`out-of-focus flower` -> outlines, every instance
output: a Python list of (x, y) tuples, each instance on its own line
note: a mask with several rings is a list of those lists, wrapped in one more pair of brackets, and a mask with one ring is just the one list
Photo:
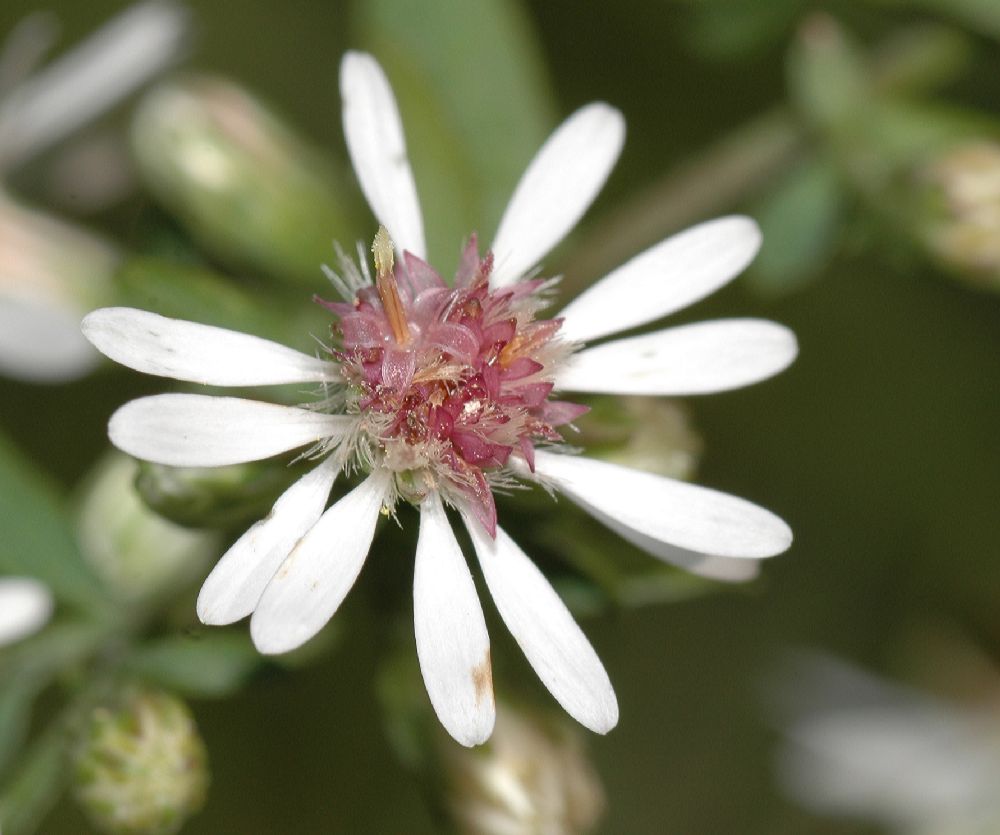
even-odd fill
[(0, 577), (0, 647), (19, 640), (41, 629), (48, 621), (52, 614), (54, 603), (51, 593), (45, 585), (34, 579), (23, 577)]
[(128, 8), (72, 50), (33, 75), (22, 79), (16, 77), (27, 75), (50, 39), (37, 19), (28, 18), (22, 27), (15, 30), (0, 58), (4, 65), (4, 80), (9, 89), (0, 89), (0, 171), (9, 170), (48, 148), (103, 113), (175, 61), (183, 48), (188, 28), (188, 13), (184, 7), (169, 0), (148, 0)]
[(203, 806), (209, 779), (206, 750), (189, 709), (182, 701), (164, 692), (148, 688), (130, 687), (120, 696), (118, 705), (93, 709), (82, 734), (75, 755), (74, 793), (78, 801), (96, 827), (114, 835), (169, 835), (178, 831), (186, 820)]
[(1000, 143), (982, 141), (963, 144), (942, 155), (920, 173), (924, 188), (929, 188), (932, 205), (926, 213), (930, 219), (924, 221), (922, 233), (928, 247), (943, 263), (971, 281), (1000, 287)]
[(0, 191), (0, 374), (37, 382), (58, 382), (82, 376), (96, 366), (99, 356), (80, 333), (79, 323), (85, 312), (106, 297), (112, 274), (119, 262), (120, 255), (111, 244), (92, 234), (47, 215), (18, 205)]
[(461, 832), (471, 835), (583, 835), (594, 830), (604, 810), (604, 792), (598, 776), (588, 760), (583, 743), (575, 729), (555, 720), (545, 721), (534, 715), (501, 702), (498, 706), (494, 732), (488, 744), (481, 749), (471, 750), (450, 746), (443, 748), (442, 757), (447, 783), (447, 804)]
[[(140, 458), (175, 466), (215, 466), (260, 459), (309, 444), (322, 462), (278, 499), (271, 514), (248, 531), (221, 559), (202, 589), (197, 610), (204, 623), (230, 623), (252, 613), (251, 632), (258, 649), (271, 654), (292, 650), (316, 634), (335, 612), (360, 573), (381, 514), (389, 514), (400, 498), (421, 509), (414, 578), (415, 629), (419, 659), (431, 702), (446, 729), (463, 745), (488, 739), (495, 720), (489, 640), (472, 578), (445, 512), (449, 504), (462, 516), (498, 610), (542, 681), (567, 712), (588, 728), (604, 734), (616, 724), (619, 710), (608, 676), (592, 647), (542, 573), (498, 524), (492, 491), (524, 480), (560, 490), (606, 525), (657, 557), (697, 571), (702, 561), (762, 559), (787, 549), (792, 532), (776, 515), (736, 497), (615, 464), (568, 454), (558, 427), (570, 424), (586, 407), (549, 397), (554, 390), (669, 396), (723, 391), (756, 382), (783, 370), (797, 354), (794, 334), (778, 324), (750, 319), (724, 320), (677, 327), (577, 351), (581, 343), (651, 322), (707, 295), (739, 274), (760, 246), (754, 221), (736, 216), (708, 222), (660, 243), (595, 284), (553, 319), (537, 319), (553, 283), (531, 277), (534, 266), (564, 237), (593, 200), (619, 154), (625, 129), (619, 112), (601, 102), (584, 107), (558, 128), (528, 167), (501, 221), (492, 252), (480, 257), (474, 236), (464, 250), (454, 284), (449, 285), (424, 260), (423, 223), (394, 96), (379, 65), (368, 55), (349, 53), (341, 74), (346, 139), (362, 188), (383, 226), (374, 243), (375, 273), (342, 257), (341, 274), (329, 274), (345, 301), (325, 304), (337, 319), (327, 358), (317, 358), (247, 335), (121, 307), (95, 311), (83, 322), (86, 336), (107, 356), (140, 371), (197, 383), (230, 386), (317, 382), (327, 390), (323, 401), (303, 409), (229, 397), (171, 393), (132, 401), (113, 415), (108, 432), (115, 446)], [(366, 480), (324, 512), (334, 480), (342, 471), (364, 473)], [(395, 236), (398, 264), (386, 228)]]
[(833, 659), (815, 658), (796, 665), (788, 678), (784, 726), (786, 740), (777, 762), (780, 783), (797, 802), (817, 812), (873, 821), (903, 835), (992, 835), (1000, 829), (1000, 709), (996, 704), (973, 707), (941, 701), (921, 692), (884, 681)]
[(122, 597), (128, 599), (144, 598), (172, 585), (188, 580), (204, 567), (218, 544), (218, 534), (185, 528), (165, 520), (149, 509), (140, 499), (135, 486), (138, 465), (133, 459), (112, 452), (102, 460), (85, 484), (77, 516), (77, 528), (80, 545), (87, 560), (104, 581)]

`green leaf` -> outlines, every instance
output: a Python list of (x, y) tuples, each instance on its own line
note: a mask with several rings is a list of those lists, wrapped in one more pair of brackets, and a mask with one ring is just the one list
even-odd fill
[(477, 230), (484, 245), (488, 245), (502, 212), (524, 168), (555, 125), (550, 86), (535, 36), (520, 4), (511, 0), (482, 0), (473, 4), (448, 0), (363, 0), (354, 7), (361, 42), (372, 51), (387, 71), (400, 105), (408, 146), (424, 214), (430, 255), (436, 265), (454, 265), (461, 244), (470, 233)]
[(236, 691), (243, 683), (262, 663), (262, 659), (244, 632), (216, 632), (207, 634), (169, 637), (143, 646), (126, 662), (126, 669), (139, 677), (185, 695), (196, 697), (221, 697)]
[(788, 172), (753, 214), (762, 227), (764, 243), (749, 277), (757, 289), (763, 292), (779, 293), (797, 289), (815, 277), (829, 264), (838, 243), (844, 206), (844, 195), (836, 171), (824, 160), (810, 159)]
[(5, 835), (30, 835), (35, 832), (62, 792), (68, 775), (68, 750), (70, 738), (68, 729), (63, 722), (57, 721), (33, 744), (14, 776), (3, 788), (0, 798), (0, 817)]
[(0, 575), (29, 575), (43, 581), (59, 599), (94, 611), (108, 600), (99, 583), (84, 561), (73, 535), (71, 521), (61, 496), (6, 438), (0, 435), (0, 496), (4, 497), (0, 510)]
[(936, 13), (941, 14), (951, 19), (959, 21), (980, 33), (1000, 40), (1000, 4), (993, 0), (918, 0), (918, 4)]

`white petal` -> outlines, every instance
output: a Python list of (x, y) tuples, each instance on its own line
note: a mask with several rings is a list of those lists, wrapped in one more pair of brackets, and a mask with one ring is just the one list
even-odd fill
[(618, 704), (606, 671), (586, 637), (554, 590), (536, 566), (501, 528), (497, 528), (495, 540), (491, 539), (477, 520), (462, 514), (483, 570), (484, 576), (500, 615), (540, 679), (567, 713), (593, 732), (608, 733), (618, 722)]
[(88, 314), (82, 322), (83, 333), (95, 347), (114, 361), (144, 373), (210, 385), (234, 386), (333, 381), (341, 379), (336, 365), (258, 337), (212, 326), (164, 317), (154, 313), (130, 308), (104, 308)]
[(440, 497), (432, 491), (420, 506), (421, 517), (414, 572), (414, 625), (419, 662), (430, 700), (441, 723), (456, 741), (466, 746), (481, 744), (491, 735), (495, 720), (495, 712), (489, 639), (483, 614), (472, 577), (445, 513)]
[(0, 155), (7, 166), (23, 162), (94, 118), (171, 64), (182, 50), (191, 14), (179, 3), (154, 1), (134, 4), (72, 50), (19, 86), (0, 110), (0, 132), (4, 137), (4, 146)]
[(727, 557), (761, 559), (783, 552), (791, 545), (792, 534), (787, 525), (773, 513), (740, 498), (699, 486), (597, 460), (538, 450), (535, 456), (536, 474), (549, 480), (572, 500), (602, 520), (611, 519), (621, 526), (657, 541), (700, 553)]
[(733, 216), (708, 221), (679, 233), (636, 256), (585, 291), (565, 308), (560, 315), (565, 320), (559, 334), (569, 340), (585, 341), (628, 329), (663, 317), (707, 296), (727, 283), (744, 270), (754, 258), (761, 244), (761, 233), (756, 223), (748, 217)]
[(39, 630), (50, 618), (54, 605), (52, 596), (46, 586), (31, 578), (9, 577), (0, 579), (0, 646), (19, 640)]
[(390, 84), (379, 64), (370, 54), (351, 51), (345, 54), (341, 64), (340, 85), (343, 107), (343, 125), (348, 150), (363, 192), (375, 216), (387, 229), (399, 252), (407, 250), (422, 258), (426, 257), (423, 223), (415, 185), (407, 154), (400, 115)]
[(536, 155), (522, 177), (501, 220), (492, 248), (495, 256), (495, 268), (491, 280), (493, 287), (503, 287), (515, 282), (546, 255), (573, 227), (590, 205), (605, 182), (621, 151), (625, 131), (624, 120), (619, 111), (604, 103), (598, 102), (585, 106), (570, 116), (549, 138)]
[(359, 575), (374, 536), (376, 522), (387, 492), (388, 473), (377, 471), (327, 510), (290, 553), (266, 588), (251, 619), (251, 634), (258, 651), (268, 654), (277, 654), (293, 650), (317, 634), (334, 614)]
[(280, 496), (267, 516), (256, 523), (235, 542), (218, 562), (202, 586), (197, 603), (197, 613), (202, 623), (214, 625), (230, 624), (248, 615), (254, 610), (268, 583), (297, 543), (322, 515), (338, 470), (332, 458), (327, 458), (323, 463), (297, 481)]
[(760, 560), (718, 556), (700, 553), (672, 545), (652, 538), (622, 524), (617, 520), (602, 513), (593, 507), (587, 506), (587, 511), (597, 519), (625, 539), (658, 559), (680, 567), (691, 573), (710, 579), (728, 582), (745, 582), (756, 578), (760, 572)]
[(355, 422), (353, 418), (339, 415), (330, 415), (304, 409), (236, 398), (186, 394), (161, 394), (131, 401), (117, 410), (109, 420), (109, 437), (115, 446), (134, 457), (171, 466), (221, 466), (258, 460), (322, 439), (338, 437)]
[(742, 387), (773, 376), (789, 366), (797, 354), (797, 339), (788, 328), (769, 321), (752, 319), (727, 319), (686, 325), (615, 341), (584, 350), (570, 357), (556, 375), (556, 386), (561, 389), (584, 392), (678, 396), (718, 392)]
[(80, 313), (47, 302), (7, 297), (0, 299), (0, 374), (34, 382), (56, 383), (77, 378), (89, 372), (98, 364), (99, 356), (80, 334)]

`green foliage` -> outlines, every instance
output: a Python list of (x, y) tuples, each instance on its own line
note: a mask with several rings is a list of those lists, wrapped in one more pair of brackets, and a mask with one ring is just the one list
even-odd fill
[(107, 601), (102, 588), (84, 561), (73, 536), (72, 527), (63, 499), (30, 462), (24, 459), (9, 441), (0, 434), (0, 488), (3, 536), (0, 540), (0, 575), (26, 575), (35, 577), (46, 583), (59, 600), (99, 613)]
[(245, 630), (229, 632), (220, 630), (191, 635), (173, 636), (143, 644), (126, 662), (126, 670), (140, 678), (186, 696), (199, 698), (218, 697), (229, 695), (239, 689), (262, 662), (262, 658), (253, 646)]

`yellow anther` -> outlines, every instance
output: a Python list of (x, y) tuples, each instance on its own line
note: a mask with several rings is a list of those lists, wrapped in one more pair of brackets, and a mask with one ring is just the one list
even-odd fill
[(371, 249), (373, 253), (377, 276), (391, 275), (394, 267), (394, 250), (393, 243), (385, 226), (380, 226), (373, 242)]
[(385, 227), (380, 226), (372, 245), (372, 250), (376, 271), (376, 289), (382, 302), (383, 308), (397, 344), (402, 346), (408, 342), (410, 337), (407, 320), (394, 275), (394, 251), (392, 241)]

